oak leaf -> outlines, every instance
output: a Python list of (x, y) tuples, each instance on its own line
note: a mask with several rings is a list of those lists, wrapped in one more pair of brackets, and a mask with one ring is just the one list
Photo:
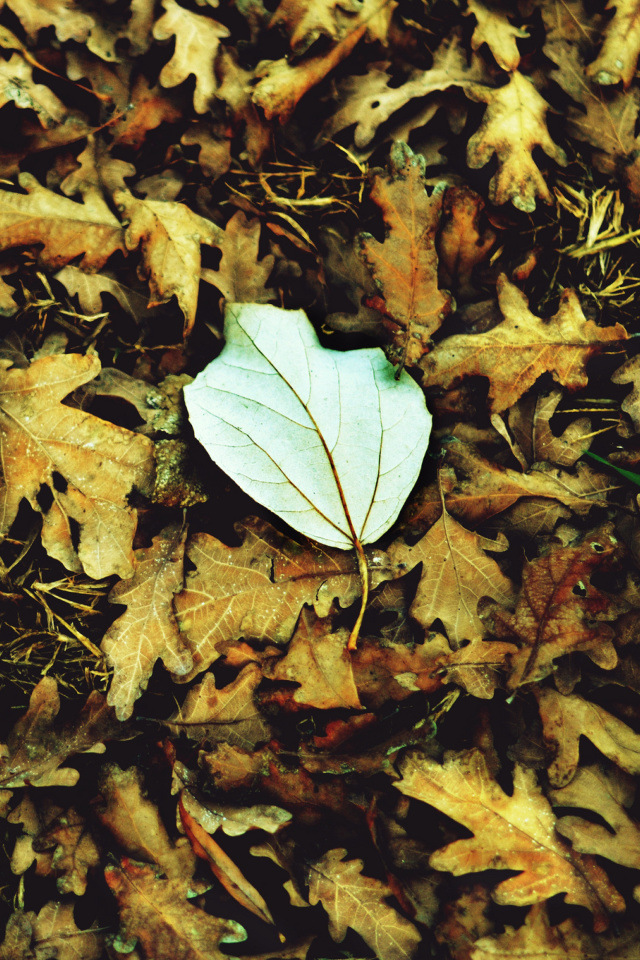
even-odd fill
[[(228, 547), (212, 536), (202, 533), (192, 535), (187, 545), (187, 556), (196, 568), (187, 573), (184, 590), (175, 597), (175, 607), (180, 627), (187, 637), (195, 666), (185, 680), (208, 668), (222, 653), (218, 648), (226, 641), (242, 637), (279, 643), (287, 642), (291, 638), (303, 603), (313, 604), (318, 616), (327, 616), (335, 596), (345, 608), (361, 595), (357, 562), (353, 554), (337, 550), (314, 548), (301, 549), (300, 545), (285, 538), (267, 523), (251, 519), (236, 527), (244, 539), (240, 547)], [(372, 587), (391, 575), (382, 553), (378, 551), (368, 553)]]
[(431, 338), (451, 309), (451, 296), (438, 288), (437, 257), (434, 240), (439, 226), (443, 196), (442, 190), (436, 189), (429, 197), (426, 192), (424, 159), (399, 140), (393, 146), (390, 155), (388, 173), (374, 176), (371, 194), (372, 199), (381, 208), (388, 232), (382, 244), (366, 233), (360, 236), (360, 254), (370, 268), (384, 298), (394, 336), (394, 359), (411, 364), (416, 363), (429, 348)]
[(239, 64), (237, 52), (231, 47), (222, 47), (219, 52), (217, 63), (217, 71), (220, 79), (220, 83), (216, 94), (218, 99), (225, 102), (228, 106), (232, 128), (237, 133), (241, 132), (250, 164), (255, 168), (259, 163), (271, 144), (273, 133), (271, 125), (265, 118), (252, 99), (252, 89), (250, 82), (253, 77), (253, 72), (245, 69)]
[(38, 258), (42, 265), (53, 269), (60, 268), (76, 258), (81, 258), (79, 265), (84, 270), (99, 270), (113, 253), (124, 250), (124, 233), (122, 225), (111, 211), (100, 193), (96, 190), (87, 191), (81, 203), (62, 196), (40, 185), (30, 173), (19, 174), (18, 181), (25, 193), (18, 193), (4, 189), (0, 191), (0, 250), (21, 246), (43, 245)]
[(116, 763), (104, 764), (99, 785), (100, 796), (94, 806), (95, 813), (104, 826), (108, 828), (117, 842), (128, 854), (155, 866), (170, 879), (191, 879), (195, 867), (195, 857), (189, 844), (183, 837), (173, 841), (169, 836), (156, 806), (146, 795), (142, 774), (135, 766), (123, 771)]
[[(43, 513), (42, 542), (48, 553), (71, 570), (83, 569), (95, 579), (114, 574), (131, 576), (133, 560), (132, 541), (136, 526), (136, 511), (127, 502), (133, 487), (150, 494), (154, 468), (153, 445), (149, 439), (61, 403), (69, 393), (99, 374), (100, 364), (96, 355), (60, 354), (35, 359), (25, 368), (11, 366), (11, 360), (0, 361), (0, 443), (3, 449), (4, 485), (0, 487), (2, 502), (0, 534), (6, 534), (15, 518), (21, 501), (25, 497), (35, 510)], [(40, 507), (39, 500), (44, 485), (50, 493), (51, 501), (48, 508)], [(76, 550), (72, 531), (72, 520), (78, 524), (80, 533)]]
[(214, 67), (220, 41), (230, 36), (228, 28), (209, 17), (194, 13), (173, 0), (163, 0), (162, 5), (165, 12), (156, 22), (153, 28), (153, 35), (156, 40), (167, 40), (175, 35), (175, 50), (170, 60), (162, 69), (159, 82), (165, 87), (173, 87), (184, 82), (189, 76), (195, 76), (195, 88), (193, 98), (194, 107), (197, 113), (204, 114), (210, 109), (212, 100), (216, 90), (216, 80)]
[(439, 275), (443, 286), (453, 290), (456, 295), (465, 298), (472, 298), (477, 295), (472, 280), (474, 268), (488, 257), (489, 252), (495, 243), (496, 235), (492, 228), (480, 225), (484, 203), (476, 192), (465, 186), (452, 186), (447, 188), (444, 196), (442, 214), (442, 224), (437, 240), (437, 247), (439, 262)]
[(611, 176), (620, 176), (635, 197), (640, 196), (640, 162), (638, 158), (638, 145), (640, 141), (636, 135), (636, 126), (640, 103), (640, 91), (634, 88), (605, 97), (601, 91), (591, 86), (584, 98), (583, 107), (569, 110), (567, 114), (567, 131), (571, 137), (587, 142), (593, 147), (592, 160), (597, 169)]
[(39, 30), (53, 25), (58, 38), (62, 42), (72, 39), (81, 43), (85, 42), (96, 24), (94, 17), (83, 10), (75, 0), (48, 0), (35, 4), (27, 0), (7, 0), (6, 4), (14, 13), (31, 41), (36, 41)]
[(476, 26), (472, 35), (471, 44), (473, 50), (478, 50), (483, 43), (487, 44), (496, 62), (501, 69), (511, 72), (516, 70), (520, 61), (520, 56), (516, 42), (516, 38), (526, 38), (530, 34), (527, 29), (513, 26), (510, 22), (508, 16), (503, 11), (478, 0), (467, 0), (467, 6), (466, 15), (472, 14), (476, 20)]
[(441, 516), (416, 545), (408, 546), (402, 541), (396, 541), (389, 549), (389, 558), (404, 571), (409, 572), (419, 563), (423, 564), (422, 575), (409, 613), (427, 630), (436, 619), (442, 620), (453, 649), (458, 649), (464, 640), (479, 641), (487, 632), (478, 614), (478, 603), (483, 596), (493, 597), (508, 605), (514, 596), (513, 584), (502, 572), (496, 562), (488, 556), (483, 548), (503, 550), (507, 544), (496, 544), (463, 527), (444, 509)]
[[(321, 36), (326, 36), (335, 41), (343, 38), (362, 18), (362, 3), (357, 0), (281, 0), (270, 22), (269, 27), (279, 26), (285, 28), (291, 49), (297, 56), (302, 55)], [(368, 26), (370, 40), (385, 40), (386, 29), (393, 8), (391, 4), (378, 4), (382, 9)], [(372, 5), (368, 3), (369, 13)]]
[(509, 796), (490, 775), (484, 753), (475, 749), (448, 755), (443, 764), (415, 752), (407, 755), (399, 768), (404, 778), (392, 785), (404, 794), (429, 804), (465, 826), (474, 834), (471, 838), (454, 841), (431, 855), (429, 863), (434, 869), (459, 875), (490, 869), (518, 871), (517, 875), (500, 882), (492, 891), (492, 899), (499, 904), (524, 905), (539, 902), (563, 892), (567, 902), (586, 906), (594, 915), (594, 924), (602, 930), (607, 926), (605, 911), (625, 911), (625, 902), (596, 864), (574, 853), (556, 836), (554, 815), (535, 778), (535, 773), (516, 763), (514, 770), (513, 794)]
[(64, 105), (47, 86), (34, 82), (32, 74), (33, 67), (19, 52), (14, 52), (8, 61), (1, 60), (0, 65), (0, 108), (7, 103), (12, 102), (22, 109), (33, 109), (38, 116), (43, 127), (51, 127), (61, 122), (66, 114), (66, 109)]
[(99, 960), (103, 955), (104, 938), (100, 932), (92, 929), (80, 930), (74, 921), (74, 904), (48, 901), (38, 913), (17, 911), (12, 914), (7, 925), (5, 939), (0, 948), (1, 960), (36, 960)]
[(493, 89), (479, 85), (468, 87), (464, 91), (470, 99), (486, 103), (487, 108), (480, 127), (469, 140), (467, 147), (467, 164), (473, 169), (484, 167), (495, 153), (498, 160), (498, 170), (489, 183), (489, 199), (499, 205), (511, 200), (515, 207), (526, 212), (533, 212), (537, 197), (551, 203), (551, 195), (541, 173), (532, 156), (532, 149), (540, 146), (548, 156), (561, 166), (567, 165), (566, 153), (550, 138), (545, 119), (549, 105), (536, 90), (532, 82), (516, 70), (504, 86)]
[(336, 943), (343, 940), (349, 927), (358, 932), (380, 960), (406, 960), (413, 957), (421, 939), (416, 927), (385, 901), (391, 894), (390, 888), (381, 881), (362, 874), (363, 864), (361, 860), (343, 861), (347, 851), (343, 849), (334, 849), (329, 851), (320, 859), (311, 864), (308, 871), (309, 901), (313, 906), (320, 901), (329, 916), (329, 931)]
[(128, 610), (113, 622), (104, 635), (101, 647), (114, 674), (108, 696), (108, 703), (115, 708), (118, 719), (125, 720), (131, 716), (135, 701), (146, 688), (157, 660), (161, 659), (168, 670), (178, 675), (188, 673), (192, 665), (192, 658), (185, 641), (181, 636), (172, 606), (173, 596), (183, 589), (184, 579), (183, 565), (186, 531), (177, 524), (165, 528), (153, 541), (152, 546), (135, 551), (135, 571), (132, 578), (116, 583), (109, 595), (109, 601), (114, 604), (125, 605)]
[(270, 725), (260, 712), (255, 699), (255, 691), (263, 679), (260, 667), (256, 664), (248, 664), (240, 672), (235, 680), (221, 688), (216, 687), (215, 678), (212, 673), (205, 674), (203, 680), (189, 691), (183, 705), (163, 723), (176, 733), (183, 732), (191, 738), (212, 744), (222, 741), (250, 750), (255, 748), (257, 744), (271, 739)]
[(55, 726), (55, 719), (61, 706), (55, 679), (46, 675), (34, 688), (30, 698), (28, 710), (12, 729), (5, 745), (0, 746), (0, 786), (7, 788), (25, 786), (75, 786), (80, 775), (76, 769), (60, 767), (67, 758), (81, 752), (104, 752), (102, 740), (113, 736), (120, 728), (103, 696), (96, 691), (90, 694), (76, 720), (61, 727)]
[(230, 130), (227, 124), (215, 126), (205, 121), (199, 121), (189, 126), (181, 138), (181, 143), (186, 146), (196, 146), (198, 150), (198, 162), (205, 176), (213, 181), (217, 180), (229, 170), (232, 160)]
[(292, 814), (275, 805), (259, 804), (243, 807), (222, 803), (209, 797), (205, 799), (199, 799), (188, 789), (184, 789), (181, 794), (182, 803), (185, 809), (202, 827), (208, 833), (212, 835), (219, 829), (228, 836), (234, 837), (245, 835), (248, 831), (258, 829), (274, 835), (292, 820)]
[(613, 645), (614, 631), (604, 620), (613, 620), (626, 609), (619, 600), (594, 586), (592, 576), (597, 571), (603, 571), (610, 567), (619, 552), (618, 543), (609, 525), (586, 535), (580, 545), (552, 547), (548, 553), (524, 564), (521, 593), (514, 613), (494, 609), (492, 615), (496, 635), (501, 638), (520, 642), (522, 646), (512, 658), (508, 687), (513, 690), (522, 683), (538, 681), (553, 672), (555, 659), (569, 652), (582, 652), (603, 669), (613, 669), (617, 663), (617, 655)]
[(218, 288), (227, 301), (234, 303), (260, 303), (267, 302), (275, 298), (275, 291), (266, 285), (273, 269), (275, 258), (271, 253), (258, 260), (261, 226), (258, 217), (250, 221), (242, 211), (237, 211), (226, 225), (223, 238), (220, 242), (222, 257), (217, 270), (203, 268), (201, 273), (202, 279), (212, 284)]
[(625, 89), (630, 86), (634, 77), (640, 49), (640, 3), (636, 0), (610, 0), (605, 9), (609, 10), (614, 9), (615, 13), (606, 27), (603, 45), (596, 59), (588, 65), (586, 72), (599, 85), (614, 85), (621, 81)]
[(379, 126), (411, 101), (424, 98), (454, 86), (463, 88), (473, 84), (486, 84), (490, 82), (490, 77), (481, 59), (473, 55), (470, 64), (459, 30), (455, 28), (440, 44), (434, 53), (432, 66), (427, 71), (417, 70), (411, 72), (405, 82), (399, 85), (391, 85), (390, 63), (370, 64), (366, 74), (347, 77), (338, 83), (338, 98), (336, 106), (322, 128), (320, 139), (330, 139), (338, 132), (355, 123), (353, 138), (356, 149), (367, 148), (375, 136)]
[(557, 821), (556, 830), (572, 843), (573, 849), (581, 853), (598, 855), (627, 867), (637, 870), (640, 866), (640, 826), (626, 811), (632, 806), (635, 794), (635, 786), (631, 778), (614, 768), (604, 769), (597, 766), (580, 767), (571, 782), (562, 788), (550, 791), (549, 798), (554, 806), (579, 808), (593, 811), (606, 821), (607, 826), (592, 822), (580, 816), (564, 815)]
[(131, 148), (138, 151), (145, 141), (149, 132), (156, 129), (163, 123), (175, 123), (180, 121), (183, 115), (176, 102), (157, 85), (150, 86), (144, 75), (139, 74), (133, 83), (123, 109), (122, 115), (114, 119), (112, 130), (114, 137), (113, 145)]
[(145, 317), (149, 302), (149, 298), (120, 282), (114, 274), (106, 271), (98, 273), (88, 273), (68, 263), (55, 275), (55, 279), (63, 284), (70, 296), (77, 295), (81, 309), (87, 314), (94, 315), (103, 312), (103, 304), (102, 295), (107, 294), (113, 297), (124, 311), (134, 319), (139, 320)]
[(611, 378), (612, 382), (618, 384), (623, 384), (632, 383), (632, 389), (622, 402), (621, 407), (624, 412), (628, 414), (632, 421), (636, 432), (640, 434), (640, 357), (636, 356), (631, 358), (615, 371)]
[(528, 395), (522, 398), (509, 412), (508, 423), (519, 448), (528, 462), (547, 461), (566, 467), (572, 467), (591, 444), (591, 420), (587, 417), (581, 417), (571, 422), (560, 435), (553, 434), (549, 422), (562, 399), (562, 391), (556, 389), (538, 396)]
[(220, 246), (224, 234), (214, 223), (195, 213), (185, 205), (174, 201), (139, 200), (127, 190), (117, 190), (113, 198), (129, 221), (126, 233), (126, 245), (129, 250), (134, 250), (140, 245), (142, 249), (144, 272), (149, 278), (152, 301), (151, 306), (167, 302), (175, 295), (185, 319), (185, 336), (192, 329), (196, 313), (201, 262), (200, 245)]
[(237, 943), (246, 939), (245, 929), (233, 920), (220, 919), (189, 903), (187, 899), (206, 891), (207, 885), (188, 879), (161, 879), (152, 866), (125, 859), (117, 866), (106, 866), (105, 878), (119, 905), (121, 930), (120, 935), (123, 942), (138, 941), (145, 956), (160, 960), (196, 957), (200, 960), (222, 960), (228, 955), (219, 949), (221, 944)]
[(503, 276), (498, 281), (499, 306), (505, 319), (487, 332), (476, 334), (459, 334), (448, 337), (420, 362), (428, 383), (448, 388), (468, 376), (483, 376), (489, 378), (489, 401), (491, 412), (500, 412), (512, 406), (536, 381), (544, 372), (550, 372), (555, 380), (572, 392), (587, 385), (586, 361), (604, 348), (605, 344), (627, 339), (627, 333), (621, 325), (600, 328), (592, 321), (585, 319), (575, 293), (569, 289), (563, 292), (557, 314), (548, 323), (535, 316), (528, 308), (527, 298)]
[(556, 66), (551, 76), (574, 101), (580, 104), (591, 91), (591, 85), (585, 73), (585, 62), (592, 57), (595, 45), (601, 37), (603, 24), (601, 15), (592, 11), (586, 12), (583, 0), (541, 0), (537, 5), (540, 11), (545, 29), (544, 53)]
[(299, 686), (289, 694), (295, 705), (320, 709), (344, 708), (349, 709), (362, 709), (355, 683), (351, 658), (347, 648), (348, 632), (345, 628), (333, 632), (330, 619), (319, 619), (304, 607), (285, 656), (275, 661), (266, 674), (273, 681), (295, 681)]
[(538, 702), (543, 728), (544, 741), (553, 749), (554, 758), (548, 769), (549, 780), (553, 788), (562, 788), (571, 782), (578, 768), (580, 736), (585, 736), (602, 753), (624, 770), (636, 776), (640, 771), (640, 735), (634, 732), (629, 726), (597, 704), (588, 701), (577, 694), (563, 695), (551, 688), (537, 687), (533, 689)]

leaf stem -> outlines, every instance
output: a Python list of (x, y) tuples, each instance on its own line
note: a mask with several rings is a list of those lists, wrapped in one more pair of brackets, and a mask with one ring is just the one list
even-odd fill
[(360, 610), (356, 621), (350, 635), (348, 643), (348, 650), (352, 651), (357, 648), (357, 642), (364, 615), (368, 600), (369, 588), (369, 572), (366, 558), (363, 547), (359, 540), (355, 537), (354, 545), (358, 558), (359, 571), (362, 584), (362, 598)]

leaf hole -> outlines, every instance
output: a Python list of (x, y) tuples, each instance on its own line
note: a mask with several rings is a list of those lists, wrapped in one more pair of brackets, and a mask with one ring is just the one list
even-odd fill
[(36, 501), (40, 510), (45, 515), (50, 509), (54, 499), (53, 494), (48, 486), (44, 484), (42, 484), (36, 496)]
[(55, 490), (60, 493), (66, 493), (68, 486), (66, 479), (58, 472), (54, 471), (52, 475), (52, 483)]
[(585, 585), (582, 581), (580, 581), (573, 586), (572, 593), (575, 595), (583, 598), (587, 598), (587, 589)]

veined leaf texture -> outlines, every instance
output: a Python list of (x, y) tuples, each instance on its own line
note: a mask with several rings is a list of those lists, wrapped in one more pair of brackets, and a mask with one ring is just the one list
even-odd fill
[(376, 540), (392, 525), (416, 481), (428, 443), (431, 421), (421, 389), (404, 370), (396, 380), (394, 368), (378, 347), (341, 352), (323, 348), (304, 311), (288, 311), (271, 305), (229, 304), (225, 310), (225, 349), (185, 389), (185, 399), (195, 434), (214, 461), (250, 495), (297, 530), (324, 545), (345, 549)]

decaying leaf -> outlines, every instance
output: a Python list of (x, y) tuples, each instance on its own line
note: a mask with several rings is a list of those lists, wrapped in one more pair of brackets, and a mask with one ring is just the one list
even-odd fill
[(5, 788), (18, 787), (28, 784), (35, 786), (74, 786), (80, 776), (78, 770), (60, 767), (68, 757), (84, 752), (103, 752), (102, 740), (114, 735), (119, 728), (103, 696), (96, 691), (90, 694), (76, 721), (63, 727), (55, 727), (55, 719), (61, 706), (55, 679), (45, 676), (35, 687), (30, 698), (28, 711), (14, 726), (0, 752), (0, 785)]
[(192, 658), (180, 633), (172, 606), (173, 597), (184, 587), (183, 561), (187, 530), (174, 525), (164, 529), (153, 541), (153, 546), (135, 551), (135, 571), (133, 577), (114, 586), (109, 595), (110, 603), (126, 605), (127, 611), (114, 622), (104, 635), (101, 648), (115, 672), (108, 697), (109, 704), (115, 708), (118, 719), (125, 720), (131, 716), (135, 701), (146, 687), (157, 659), (161, 659), (167, 669), (178, 675), (188, 673), (192, 665)]
[(606, 756), (627, 772), (635, 774), (640, 773), (640, 735), (634, 732), (629, 726), (606, 710), (576, 694), (563, 695), (548, 686), (536, 690), (545, 741), (553, 748), (554, 758), (548, 769), (548, 774), (551, 785), (556, 788), (563, 788), (572, 781), (578, 765), (580, 737), (585, 736)]
[(437, 257), (434, 240), (439, 225), (443, 196), (442, 189), (435, 189), (429, 197), (426, 192), (424, 159), (402, 142), (395, 142), (392, 148), (387, 175), (380, 173), (374, 176), (371, 197), (382, 210), (388, 233), (383, 244), (367, 234), (360, 237), (360, 254), (371, 270), (385, 300), (385, 308), (395, 333), (394, 359), (409, 364), (415, 364), (429, 348), (430, 339), (451, 309), (451, 296), (438, 288)]
[(237, 211), (227, 224), (224, 233), (224, 238), (220, 242), (222, 249), (222, 259), (216, 271), (203, 267), (202, 278), (217, 287), (228, 302), (235, 303), (265, 302), (274, 299), (275, 292), (267, 287), (267, 282), (273, 269), (275, 257), (269, 254), (258, 261), (258, 250), (260, 235), (260, 221), (256, 219), (249, 221), (242, 211)]
[(485, 549), (504, 550), (506, 543), (499, 544), (488, 541), (462, 526), (444, 508), (441, 516), (418, 543), (411, 547), (399, 540), (389, 548), (389, 556), (401, 569), (408, 572), (419, 563), (423, 564), (422, 574), (410, 612), (426, 630), (437, 619), (442, 620), (453, 648), (457, 649), (465, 640), (480, 640), (487, 632), (478, 615), (478, 601), (485, 596), (501, 598), (500, 602), (509, 605), (514, 595), (513, 584), (502, 572), (496, 561), (487, 556)]
[(454, 841), (430, 856), (432, 868), (459, 875), (488, 869), (517, 870), (517, 875), (499, 883), (492, 892), (492, 898), (499, 904), (523, 905), (539, 902), (562, 892), (567, 902), (581, 904), (593, 912), (596, 929), (606, 929), (608, 911), (625, 911), (625, 902), (600, 868), (575, 854), (571, 857), (569, 849), (555, 834), (555, 820), (549, 804), (535, 780), (535, 772), (515, 764), (513, 795), (507, 795), (490, 775), (484, 756), (477, 748), (449, 756), (443, 764), (417, 753), (407, 755), (400, 768), (404, 778), (393, 785), (403, 793), (434, 806), (472, 831), (473, 838)]
[(612, 19), (606, 27), (603, 45), (597, 57), (587, 68), (587, 73), (599, 85), (614, 85), (622, 80), (625, 88), (629, 87), (634, 76), (640, 50), (640, 4), (635, 0), (611, 0), (605, 9), (615, 11)]
[(476, 20), (476, 26), (473, 33), (471, 44), (474, 50), (478, 50), (483, 43), (487, 44), (499, 66), (505, 71), (516, 71), (520, 61), (520, 56), (516, 42), (516, 38), (526, 38), (529, 34), (527, 29), (516, 27), (511, 24), (506, 13), (499, 8), (476, 0), (468, 0), (466, 13), (473, 14)]
[[(36, 359), (26, 368), (13, 367), (8, 360), (0, 361), (0, 441), (3, 451), (4, 486), (0, 489), (3, 501), (0, 533), (7, 534), (24, 497), (43, 517), (42, 541), (49, 554), (73, 571), (83, 569), (96, 579), (113, 574), (130, 577), (133, 567), (132, 541), (136, 526), (136, 512), (127, 501), (133, 487), (149, 494), (153, 476), (154, 466), (151, 440), (62, 403), (72, 390), (99, 374), (100, 362), (95, 355), (59, 354)], [(39, 496), (43, 484), (49, 492), (49, 508), (42, 508)], [(71, 527), (72, 521), (78, 524), (80, 533), (76, 550)]]
[(505, 319), (491, 330), (477, 334), (459, 334), (447, 338), (420, 362), (429, 383), (449, 387), (465, 377), (474, 375), (490, 378), (489, 401), (492, 412), (500, 412), (512, 406), (535, 382), (544, 372), (551, 372), (555, 380), (572, 392), (587, 384), (585, 365), (590, 357), (600, 352), (605, 344), (627, 339), (626, 330), (620, 325), (601, 327), (585, 319), (575, 293), (567, 289), (563, 292), (558, 313), (546, 323), (532, 313), (523, 294), (504, 277), (498, 280), (498, 293), (500, 309)]
[(105, 764), (99, 786), (99, 798), (94, 806), (95, 813), (112, 834), (122, 848), (130, 855), (153, 865), (170, 879), (190, 879), (194, 872), (195, 858), (189, 844), (182, 837), (173, 842), (169, 836), (155, 804), (146, 796), (141, 772), (135, 766), (123, 771), (117, 764)]
[(357, 931), (380, 960), (408, 960), (413, 957), (421, 939), (416, 927), (385, 901), (392, 892), (387, 885), (380, 881), (362, 874), (363, 864), (361, 860), (344, 860), (346, 849), (333, 849), (311, 865), (308, 872), (309, 900), (312, 905), (321, 902), (330, 919), (330, 933), (337, 942), (344, 940), (348, 926)]
[(174, 960), (178, 957), (202, 957), (208, 960), (222, 960), (227, 954), (218, 949), (221, 944), (237, 943), (246, 939), (246, 933), (241, 925), (234, 921), (220, 919), (189, 903), (187, 899), (205, 891), (206, 885), (186, 879), (161, 879), (152, 866), (125, 859), (117, 866), (108, 866), (105, 870), (106, 881), (118, 902), (120, 910), (121, 940), (125, 943), (137, 939), (147, 957), (157, 960)]

